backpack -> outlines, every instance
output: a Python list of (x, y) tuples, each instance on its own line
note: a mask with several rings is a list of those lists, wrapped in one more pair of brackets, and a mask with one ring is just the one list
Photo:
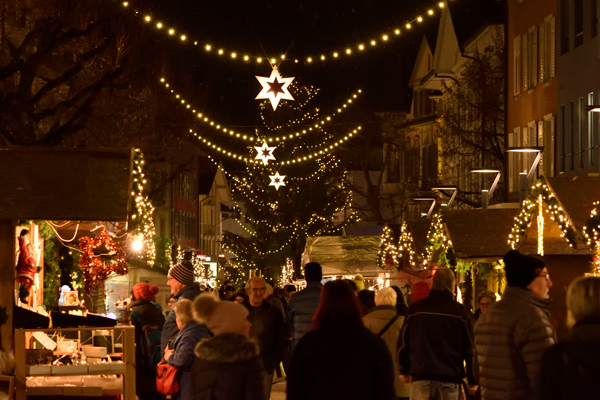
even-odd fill
[(156, 371), (156, 366), (162, 358), (160, 345), (161, 339), (162, 327), (164, 323), (164, 317), (161, 313), (162, 320), (158, 319), (142, 325), (141, 319), (139, 315), (132, 310), (131, 315), (132, 319), (136, 321), (140, 329), (136, 329), (136, 349), (139, 348), (139, 357), (136, 361), (140, 369)]

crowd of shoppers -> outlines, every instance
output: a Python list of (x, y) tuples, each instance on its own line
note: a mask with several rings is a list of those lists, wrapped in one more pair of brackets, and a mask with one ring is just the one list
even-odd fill
[[(171, 294), (166, 321), (159, 305), (154, 301), (158, 288), (141, 282), (133, 287), (131, 308), (137, 343), (150, 328), (159, 333), (160, 351), (166, 362), (180, 369), (180, 392), (170, 397), (176, 400), (269, 400), (275, 370), (287, 383), (286, 393), (289, 400), (318, 399), (450, 400), (462, 398), (492, 400), (560, 400), (598, 397), (600, 392), (600, 277), (581, 277), (570, 284), (566, 298), (572, 331), (559, 343), (547, 311), (553, 281), (542, 258), (525, 255), (513, 250), (504, 255), (505, 286), (500, 301), (494, 292), (483, 290), (477, 294), (473, 315), (456, 298), (455, 272), (446, 268), (436, 269), (430, 286), (425, 281), (415, 285), (407, 307), (403, 291), (396, 286), (380, 288), (377, 292), (364, 287), (365, 279), (323, 281), (321, 265), (309, 262), (304, 268), (306, 287), (298, 291), (295, 284), (273, 289), (262, 277), (251, 277), (240, 292), (228, 281), (217, 291), (204, 290), (194, 281), (191, 263), (185, 261), (172, 267), (167, 276)], [(141, 400), (160, 399), (148, 368), (144, 346), (136, 346), (137, 394)]]

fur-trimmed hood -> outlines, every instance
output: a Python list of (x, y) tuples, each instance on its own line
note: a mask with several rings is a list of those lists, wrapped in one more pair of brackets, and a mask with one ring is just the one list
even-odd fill
[(230, 332), (217, 335), (209, 339), (202, 340), (195, 346), (195, 355), (200, 359), (211, 362), (222, 363), (234, 363), (249, 360), (259, 355), (258, 345), (245, 336), (237, 333), (230, 333)]

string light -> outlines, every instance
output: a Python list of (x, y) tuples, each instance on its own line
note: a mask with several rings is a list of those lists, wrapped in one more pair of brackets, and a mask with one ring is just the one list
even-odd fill
[(146, 180), (143, 170), (145, 163), (144, 156), (140, 149), (134, 149), (133, 190), (131, 194), (135, 201), (136, 213), (132, 214), (132, 224), (136, 227), (132, 232), (132, 237), (140, 237), (142, 242), (142, 249), (145, 249), (145, 259), (148, 266), (154, 266), (156, 258), (156, 246), (154, 240), (156, 233), (153, 217), (154, 209), (147, 195), (143, 194), (144, 187)]
[[(539, 207), (538, 203), (540, 194), (543, 202), (539, 204), (546, 204), (546, 208), (551, 220), (555, 222), (559, 225), (561, 232), (561, 236), (566, 239), (570, 247), (576, 246), (577, 238), (572, 225), (555, 195), (545, 181), (544, 177), (541, 177), (531, 188), (530, 192), (527, 199), (523, 201), (520, 213), (514, 218), (515, 222), (508, 239), (508, 244), (511, 249), (517, 249), (526, 230), (530, 225), (534, 214), (538, 211)], [(538, 228), (538, 235), (543, 234)]]
[[(392, 28), (381, 34), (375, 39), (364, 39), (353, 45), (342, 50), (333, 50), (325, 52), (314, 52), (320, 56), (311, 54), (296, 58), (289, 57), (285, 54), (274, 57), (267, 57), (252, 55), (247, 52), (241, 52), (232, 48), (223, 48), (214, 49), (210, 43), (201, 44), (199, 41), (191, 38), (186, 33), (179, 33), (176, 28), (162, 29), (166, 27), (160, 20), (153, 25), (159, 32), (163, 32), (171, 37), (178, 37), (180, 43), (196, 47), (205, 54), (210, 55), (225, 60), (237, 61), (245, 63), (252, 63), (260, 64), (264, 61), (268, 62), (272, 67), (275, 67), (284, 61), (292, 61), (296, 63), (314, 64), (317, 60), (322, 62), (340, 59), (342, 59), (341, 55), (348, 57), (376, 48), (379, 43), (384, 43), (390, 41), (392, 37), (399, 37), (404, 29), (410, 30), (413, 24), (418, 24), (424, 21), (423, 15), (417, 15), (403, 25), (404, 28), (398, 27)], [(145, 24), (150, 24), (159, 18), (150, 14), (140, 15), (139, 11), (135, 11), (135, 16), (140, 16)], [(436, 14), (435, 7), (431, 7), (424, 16), (428, 17), (432, 17)], [(444, 2), (439, 2), (436, 8), (443, 9), (445, 5)], [(123, 2), (123, 7), (128, 8), (130, 2)], [(220, 42), (221, 40), (215, 38), (215, 42)]]
[[(178, 103), (182, 105), (194, 115), (196, 116), (199, 121), (214, 129), (220, 134), (238, 140), (253, 142), (257, 140), (255, 136), (238, 132), (228, 128), (223, 125), (212, 120), (205, 113), (197, 111), (190, 103), (172, 89), (170, 89), (170, 85), (165, 78), (160, 78), (160, 82), (164, 84), (165, 88), (169, 89)], [(335, 111), (324, 117), (314, 122), (314, 125), (300, 131), (292, 132), (288, 134), (273, 137), (267, 136), (264, 138), (269, 142), (280, 142), (298, 138), (315, 130), (321, 130), (324, 125), (332, 122), (333, 118), (340, 114), (362, 94), (362, 90), (358, 89), (340, 106)], [(289, 125), (295, 125), (304, 122), (304, 120), (293, 120)], [(281, 125), (270, 129), (273, 130), (279, 130), (283, 128)], [(265, 108), (264, 105), (269, 102), (263, 102), (261, 105), (261, 110)], [(265, 117), (261, 111), (261, 117), (264, 123)]]
[[(79, 265), (83, 272), (85, 283), (85, 290), (88, 294), (92, 287), (98, 282), (102, 282), (113, 272), (123, 276), (127, 271), (126, 254), (122, 243), (114, 241), (112, 236), (105, 231), (101, 231), (100, 234), (92, 238), (86, 236), (79, 239), (79, 247), (83, 252), (79, 259)], [(100, 247), (101, 245), (108, 251), (108, 255), (115, 255), (116, 263), (110, 262), (105, 263), (102, 259), (103, 255), (96, 255), (93, 250)]]
[(450, 264), (452, 264), (448, 258), (449, 252), (453, 246), (451, 241), (448, 236), (443, 221), (442, 214), (439, 212), (433, 215), (430, 229), (427, 236), (427, 240), (425, 250), (424, 264), (430, 264), (432, 260), (433, 255), (436, 250), (443, 249), (441, 256), (446, 257), (446, 260), (440, 259), (438, 263), (445, 261)]
[(538, 237), (538, 254), (542, 256), (544, 255), (544, 242), (543, 244), (544, 236), (544, 225), (543, 206), (543, 202), (542, 204), (543, 199), (541, 194), (539, 194), (538, 199), (538, 215), (537, 219)]
[(593, 250), (592, 273), (598, 277), (600, 274), (600, 211), (600, 201), (594, 202), (590, 217), (583, 228), (583, 234), (588, 246)]

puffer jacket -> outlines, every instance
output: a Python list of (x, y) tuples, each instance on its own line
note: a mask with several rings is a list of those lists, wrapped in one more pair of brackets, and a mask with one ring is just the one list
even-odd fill
[(265, 396), (264, 379), (264, 372), (257, 345), (245, 336), (237, 333), (224, 333), (199, 342), (195, 348), (196, 358), (192, 367), (192, 395), (187, 400), (264, 400)]
[(535, 398), (535, 390), (538, 386), (538, 376), (544, 351), (556, 342), (556, 335), (547, 315), (546, 308), (548, 301), (526, 289), (508, 286), (501, 301), (491, 306), (479, 319), (475, 326), (475, 342), (477, 359), (479, 366), (479, 382), (483, 400), (528, 400)]
[[(397, 309), (393, 306), (387, 305), (376, 306), (368, 315), (364, 316), (363, 321), (366, 327), (372, 332), (377, 334), (389, 323), (391, 319), (397, 315)], [(381, 336), (390, 351), (390, 354), (394, 360), (398, 350), (397, 344), (405, 317), (399, 316)], [(395, 388), (397, 397), (410, 397), (410, 385), (402, 383), (399, 379), (398, 365), (394, 363)]]
[(323, 285), (319, 282), (308, 281), (305, 289), (292, 295), (287, 308), (287, 319), (286, 319), (288, 335), (291, 335), (292, 339), (291, 347), (292, 351), (302, 336), (312, 329), (313, 325), (312, 319), (319, 304), (320, 296)]

